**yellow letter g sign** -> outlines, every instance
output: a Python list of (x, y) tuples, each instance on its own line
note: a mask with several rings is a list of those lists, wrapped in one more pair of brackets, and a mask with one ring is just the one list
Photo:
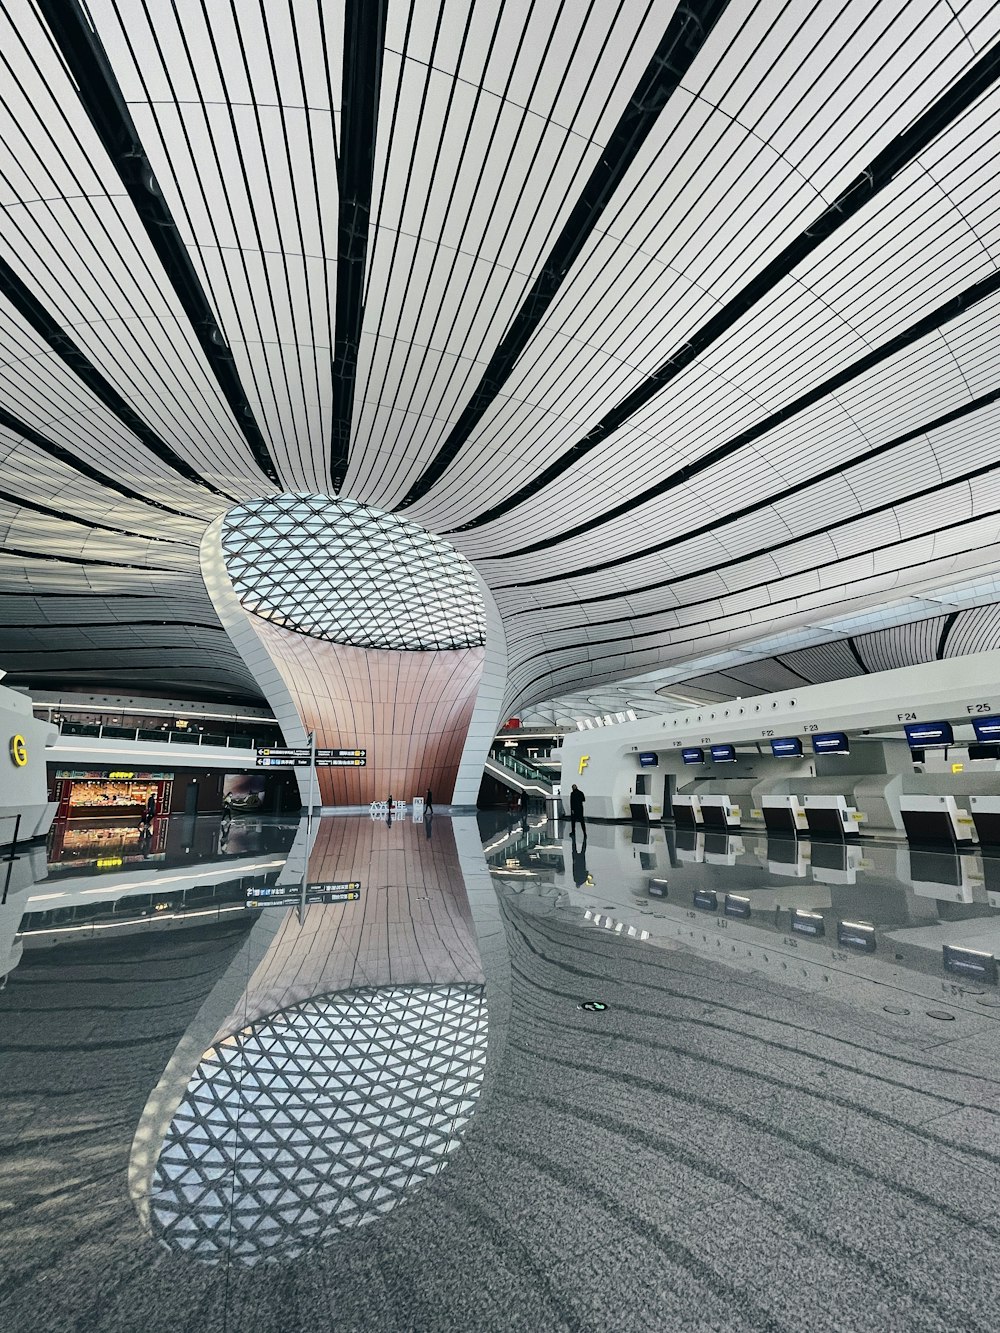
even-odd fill
[(13, 764), (20, 768), (26, 766), (28, 761), (28, 753), (25, 738), (19, 734), (13, 736), (10, 741), (10, 757)]

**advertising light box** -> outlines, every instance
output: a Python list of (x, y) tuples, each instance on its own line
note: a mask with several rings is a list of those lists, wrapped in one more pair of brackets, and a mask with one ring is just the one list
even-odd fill
[(981, 742), (1000, 741), (1000, 717), (973, 718), (973, 725), (977, 740)]
[(737, 757), (734, 744), (717, 744), (712, 746), (710, 751), (712, 760), (716, 762), (735, 762)]
[(847, 734), (840, 732), (818, 733), (812, 736), (812, 746), (814, 754), (849, 754), (849, 744)]
[(701, 764), (705, 762), (704, 750), (699, 747), (689, 747), (681, 749), (681, 755), (683, 763), (687, 765)]
[(911, 748), (924, 748), (936, 746), (951, 746), (954, 742), (953, 727), (947, 722), (908, 723), (904, 728), (907, 740)]
[(773, 757), (802, 757), (802, 744), (800, 739), (794, 737), (773, 739), (770, 743)]
[(658, 755), (654, 752), (643, 752), (638, 755), (639, 763), (641, 767), (654, 767), (658, 765)]

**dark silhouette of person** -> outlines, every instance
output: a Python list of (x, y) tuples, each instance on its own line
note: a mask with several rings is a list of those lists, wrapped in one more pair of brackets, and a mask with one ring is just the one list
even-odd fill
[(426, 790), (424, 812), (425, 816), (433, 814), (433, 801), (431, 787)]
[(583, 809), (586, 795), (573, 783), (570, 796), (571, 836), (575, 836), (576, 823), (579, 822), (581, 829), (586, 837), (586, 826)]
[(150, 792), (147, 798), (146, 805), (146, 821), (151, 822), (155, 816), (157, 811), (157, 800), (154, 792)]
[(575, 839), (575, 834), (572, 843), (572, 874), (574, 883), (578, 888), (590, 883), (590, 874), (586, 862), (587, 839), (584, 833), (581, 846), (578, 850)]

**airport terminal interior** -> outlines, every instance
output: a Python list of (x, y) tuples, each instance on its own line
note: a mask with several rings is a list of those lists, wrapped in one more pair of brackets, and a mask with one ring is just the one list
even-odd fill
[(27, 1333), (743, 1333), (973, 1333), (995, 1329), (1000, 1253), (1000, 5), (970, 0), (0, 0), (0, 1329)]

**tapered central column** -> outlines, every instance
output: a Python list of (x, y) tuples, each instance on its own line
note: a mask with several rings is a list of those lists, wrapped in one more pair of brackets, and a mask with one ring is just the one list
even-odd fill
[(280, 721), (286, 723), (282, 707), (290, 700), (300, 732), (315, 731), (319, 748), (366, 750), (365, 767), (335, 766), (318, 770), (322, 804), (348, 807), (393, 795), (402, 800), (431, 790), (438, 804), (450, 802), (483, 670), (485, 625), (482, 597), (472, 567), (448, 542), (401, 518), (344, 500), (315, 495), (284, 495), (249, 502), (229, 512), (220, 527), (221, 554), (248, 632), (234, 639)]

